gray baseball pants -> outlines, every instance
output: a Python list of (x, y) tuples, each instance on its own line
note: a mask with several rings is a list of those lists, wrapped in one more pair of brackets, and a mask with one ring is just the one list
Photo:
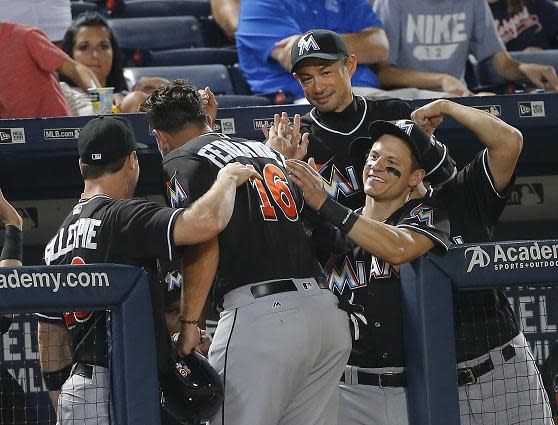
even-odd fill
[(89, 378), (76, 374), (71, 375), (62, 387), (58, 402), (57, 412), (59, 425), (110, 425), (109, 402), (110, 391), (109, 388), (109, 378), (108, 369), (100, 366), (92, 366), (92, 376)]
[(254, 298), (250, 285), (235, 289), (225, 295), (222, 312), (209, 354), (210, 362), (222, 376), (225, 384), (225, 396), (222, 408), (209, 425), (337, 425), (338, 385), (351, 349), (351, 340), (347, 313), (337, 308), (337, 298), (327, 289), (320, 289), (314, 279), (291, 279), (296, 285), (297, 290)]

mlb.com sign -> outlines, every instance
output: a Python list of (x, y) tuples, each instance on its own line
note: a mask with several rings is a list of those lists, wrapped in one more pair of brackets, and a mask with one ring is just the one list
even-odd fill
[(503, 246), (499, 244), (484, 247), (476, 246), (465, 248), (464, 255), (468, 262), (467, 273), (479, 269), (490, 267), (495, 271), (504, 270), (509, 270), (530, 269), (552, 267), (558, 267), (558, 244), (543, 244), (538, 242), (534, 242), (523, 246)]

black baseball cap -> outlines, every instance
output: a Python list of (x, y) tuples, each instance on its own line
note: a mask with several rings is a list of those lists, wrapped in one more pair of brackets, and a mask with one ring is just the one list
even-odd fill
[(322, 29), (315, 29), (307, 32), (298, 38), (293, 45), (291, 49), (291, 64), (292, 62), (291, 72), (294, 72), (297, 63), (306, 58), (318, 58), (333, 61), (348, 57), (349, 53), (348, 47), (344, 40), (340, 35), (333, 31)]
[(103, 115), (93, 119), (86, 124), (82, 129), (78, 137), (78, 150), (81, 161), (84, 164), (97, 165), (107, 164), (125, 156), (141, 147), (146, 147), (137, 143), (132, 126), (129, 120), (123, 117)]
[(354, 157), (363, 160), (366, 154), (371, 148), (374, 142), (378, 140), (383, 134), (390, 134), (406, 142), (414, 156), (420, 165), (426, 172), (425, 179), (434, 185), (440, 184), (448, 180), (452, 176), (455, 169), (455, 161), (451, 157), (446, 146), (437, 140), (434, 135), (430, 135), (421, 128), (420, 125), (410, 120), (399, 120), (394, 122), (378, 120), (371, 123), (368, 129), (369, 137), (364, 137), (358, 138), (352, 141), (349, 147), (349, 154)]

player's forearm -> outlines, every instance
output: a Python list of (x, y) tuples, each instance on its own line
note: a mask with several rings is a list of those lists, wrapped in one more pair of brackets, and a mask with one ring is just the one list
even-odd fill
[(375, 256), (391, 264), (395, 265), (408, 262), (422, 255), (433, 247), (433, 242), (428, 237), (375, 220), (359, 215), (330, 198), (326, 198), (319, 208), (320, 215), (335, 226), (355, 243)]
[(210, 290), (213, 283), (219, 260), (219, 245), (218, 240), (216, 237), (208, 241), (192, 247), (188, 247), (183, 258), (183, 273), (184, 283), (181, 295), (181, 318), (188, 320), (201, 320), (202, 313)]
[(503, 190), (508, 184), (517, 164), (522, 149), (523, 139), (521, 132), (498, 118), (486, 112), (445, 100), (442, 109), (443, 115), (449, 115), (465, 127), (472, 131), (483, 144), (487, 147), (488, 153), (488, 163), (493, 179), (494, 186), (497, 191)]
[(367, 28), (357, 33), (348, 33), (342, 35), (348, 47), (349, 52), (353, 53), (357, 58), (358, 63), (373, 64), (387, 60), (389, 53), (389, 44), (384, 30), (380, 28)]
[(433, 247), (433, 242), (424, 246), (417, 242), (408, 231), (361, 216), (347, 235), (351, 239), (358, 245), (375, 256), (393, 265), (397, 265), (411, 261), (422, 255)]
[(218, 178), (208, 192), (198, 199), (189, 209), (185, 210), (177, 220), (174, 229), (174, 239), (176, 245), (187, 245), (206, 241), (221, 232), (227, 225), (232, 215), (236, 193), (236, 179), (229, 177)]
[(409, 69), (401, 68), (385, 63), (384, 63), (379, 66), (377, 74), (381, 87), (412, 87), (421, 89), (438, 90), (442, 89), (442, 80), (447, 76), (446, 74), (430, 72), (423, 72)]
[(443, 100), (443, 106), (442, 110), (444, 115), (448, 115), (473, 132), (477, 137), (488, 149), (491, 155), (497, 155), (500, 160), (503, 160), (516, 162), (521, 152), (523, 140), (521, 132), (514, 127), (509, 125), (500, 119), (486, 112), (447, 100)]

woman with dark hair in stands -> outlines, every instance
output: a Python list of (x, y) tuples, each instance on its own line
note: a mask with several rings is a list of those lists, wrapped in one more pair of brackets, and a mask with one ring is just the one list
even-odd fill
[(558, 5), (552, 0), (488, 0), (500, 36), (504, 42), (508, 51), (513, 51), (553, 49), (558, 49)]
[[(67, 31), (62, 42), (62, 49), (72, 58), (91, 69), (103, 87), (114, 87), (114, 103), (119, 112), (135, 112), (147, 95), (141, 91), (127, 92), (127, 85), (123, 73), (121, 54), (117, 40), (106, 19), (97, 12), (85, 12), (78, 16)], [(74, 86), (72, 82), (61, 76), (61, 86), (65, 97), (74, 115), (93, 115), (89, 94)]]

